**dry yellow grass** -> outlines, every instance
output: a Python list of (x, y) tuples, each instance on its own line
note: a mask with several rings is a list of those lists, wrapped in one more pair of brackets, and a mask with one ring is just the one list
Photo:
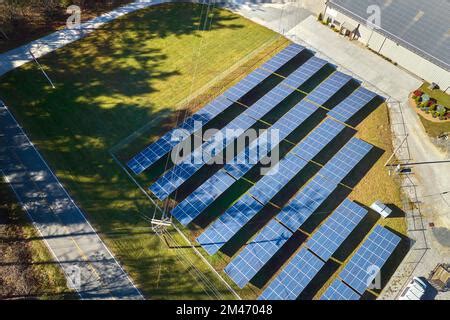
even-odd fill
[[(378, 108), (357, 127), (358, 132), (356, 136), (366, 141), (383, 150), (384, 153), (371, 169), (354, 189), (350, 196), (353, 199), (369, 207), (375, 200), (379, 200), (391, 206), (402, 207), (399, 184), (390, 176), (387, 169), (384, 165), (393, 152), (392, 141), (392, 136), (390, 128), (387, 105), (383, 104)], [(385, 225), (397, 231), (402, 234), (406, 235), (406, 225), (404, 217), (394, 217), (379, 221), (381, 225)]]

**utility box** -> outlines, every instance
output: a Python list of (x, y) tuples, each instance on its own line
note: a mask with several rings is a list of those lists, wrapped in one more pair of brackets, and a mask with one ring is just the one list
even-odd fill
[(445, 292), (450, 291), (450, 264), (439, 264), (431, 273), (428, 280), (438, 291), (442, 291)]
[(392, 210), (383, 203), (380, 201), (378, 200), (376, 201), (369, 207), (378, 213), (384, 218), (387, 218), (392, 212)]

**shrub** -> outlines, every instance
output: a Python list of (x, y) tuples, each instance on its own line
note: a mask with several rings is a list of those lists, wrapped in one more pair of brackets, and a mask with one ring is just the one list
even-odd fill
[(437, 104), (436, 111), (439, 115), (440, 115), (444, 116), (447, 112), (446, 108), (444, 106), (438, 105)]
[(323, 14), (321, 13), (319, 13), (318, 17), (318, 21), (323, 21)]
[(419, 97), (423, 95), (423, 92), (422, 91), (418, 89), (419, 90), (415, 90), (413, 93), (414, 98), (415, 97)]
[(432, 116), (433, 118), (437, 118), (437, 116), (438, 116), (436, 112), (432, 112)]

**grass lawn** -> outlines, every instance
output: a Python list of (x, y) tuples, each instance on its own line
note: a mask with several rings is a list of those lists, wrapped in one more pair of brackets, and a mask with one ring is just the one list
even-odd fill
[[(117, 20), (85, 38), (39, 59), (57, 87), (53, 91), (34, 64), (28, 64), (0, 78), (0, 96), (12, 110), (62, 181), (99, 231), (102, 237), (147, 296), (155, 299), (208, 298), (204, 283), (191, 276), (189, 268), (178, 260), (178, 254), (185, 254), (195, 261), (196, 256), (186, 248), (168, 248), (151, 231), (145, 216), (151, 216), (154, 208), (111, 158), (108, 150), (135, 130), (164, 114), (173, 112), (175, 107), (192, 93), (207, 85), (225, 70), (231, 68), (255, 50), (275, 41), (279, 37), (274, 33), (226, 10), (214, 9), (211, 13), (207, 31), (198, 31), (199, 24), (205, 25), (205, 18), (200, 20), (201, 6), (189, 4), (167, 4), (140, 11)], [(198, 266), (226, 298), (233, 298), (224, 286), (208, 273), (206, 266), (199, 261)], [(242, 74), (250, 71), (242, 68)], [(267, 53), (273, 54), (273, 47)]]
[(442, 122), (444, 123), (434, 122), (430, 121), (421, 116), (419, 112), (419, 117), (425, 129), (425, 130), (430, 137), (435, 138), (439, 136), (444, 133), (450, 133), (450, 122)]
[[(442, 123), (430, 121), (421, 116), (419, 111), (419, 117), (427, 133), (430, 137), (435, 138), (444, 133), (450, 133), (450, 122), (442, 122)], [(424, 83), (420, 88), (421, 91), (427, 94), (438, 101), (438, 103), (444, 106), (450, 110), (450, 95), (440, 90), (432, 90), (428, 89), (429, 83)]]
[(64, 275), (58, 264), (53, 259), (44, 242), (39, 236), (36, 230), (30, 222), (26, 214), (15, 202), (15, 198), (9, 186), (0, 177), (0, 284), (0, 299), (25, 298), (51, 299), (76, 298), (76, 294), (69, 290), (66, 285), (66, 280)]

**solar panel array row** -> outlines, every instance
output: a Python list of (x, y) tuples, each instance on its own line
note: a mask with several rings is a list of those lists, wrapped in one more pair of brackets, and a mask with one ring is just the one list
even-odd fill
[(361, 296), (354, 291), (348, 286), (339, 279), (335, 279), (325, 292), (321, 297), (320, 299), (323, 300), (359, 300)]
[(339, 276), (343, 281), (362, 295), (376, 277), (379, 271), (391, 255), (399, 243), (401, 238), (379, 225), (377, 225), (360, 247), (341, 272)]
[[(162, 137), (139, 153), (128, 162), (127, 165), (135, 174), (140, 174), (171, 151), (174, 147), (185, 139), (180, 139), (173, 134), (177, 130), (182, 130), (187, 133), (191, 134), (200, 129), (204, 125), (220, 113), (225, 110), (233, 104), (233, 102), (223, 97), (219, 97), (211, 102), (198, 112), (184, 121), (179, 127), (171, 130), (162, 136)], [(201, 127), (197, 125), (201, 123)]]
[(292, 59), (302, 51), (305, 49), (301, 46), (296, 44), (292, 44), (286, 48), (279, 53), (274, 57), (267, 62), (262, 65), (261, 68), (267, 70), (271, 72), (275, 72), (278, 70), (289, 61)]
[(256, 69), (235, 85), (224, 92), (221, 97), (228, 98), (229, 101), (235, 102), (239, 101), (239, 100), (269, 77), (272, 73), (265, 70), (260, 69)]
[(342, 181), (349, 173), (369, 152), (373, 146), (359, 139), (351, 139), (337, 155), (332, 158), (320, 171), (320, 174), (333, 182), (338, 183)]
[[(291, 150), (280, 162), (277, 167), (272, 168), (267, 175), (257, 182), (248, 192), (255, 197), (258, 201), (249, 196), (248, 194), (241, 198), (209, 227), (203, 233), (197, 240), (209, 254), (214, 254), (235, 234), (267, 204), (273, 196), (281, 190), (307, 163), (299, 158)], [(304, 141), (316, 141), (315, 152), (319, 152), (334, 139), (343, 128), (344, 126), (328, 118), (312, 132)], [(312, 159), (314, 157), (314, 153), (309, 153)], [(308, 143), (302, 143), (298, 144), (308, 146)], [(300, 148), (294, 148), (297, 152)], [(314, 136), (322, 138), (314, 138)]]
[(360, 87), (353, 92), (348, 98), (344, 100), (334, 108), (328, 112), (328, 115), (342, 122), (346, 122), (352, 118), (352, 117), (377, 96), (378, 95), (362, 87)]
[(297, 253), (280, 273), (263, 292), (258, 299), (261, 300), (295, 300), (299, 295), (316, 275), (324, 265), (324, 262), (322, 261), (304, 247)]
[[(333, 213), (319, 229), (313, 235), (307, 242), (305, 247), (300, 251), (282, 271), (269, 285), (259, 298), (261, 299), (275, 299), (292, 300), (298, 297), (324, 264), (340, 246), (366, 214), (368, 212), (358, 205), (346, 199)], [(318, 257), (312, 254), (311, 252), (315, 253)], [(318, 266), (313, 269), (312, 266)]]
[(279, 222), (272, 220), (256, 238), (250, 243), (249, 243), (241, 253), (226, 266), (225, 271), (241, 289), (249, 282), (249, 281), (285, 243), (290, 238), (292, 234), (289, 230), (282, 226)]
[(249, 194), (245, 194), (212, 224), (197, 238), (197, 242), (211, 255), (215, 254), (227, 242), (254, 216), (263, 209), (264, 205), (257, 201)]
[(317, 231), (306, 244), (307, 247), (324, 261), (327, 261), (341, 245), (344, 241), (367, 214), (367, 210), (348, 199), (346, 199), (334, 212)]
[[(234, 142), (226, 134), (230, 132), (242, 132), (248, 129), (258, 120), (274, 108), (295, 90), (282, 84), (286, 81), (294, 81), (297, 87), (298, 87), (310, 78), (327, 63), (323, 60), (313, 57), (306, 62), (287, 78), (231, 122), (214, 135), (209, 142), (205, 142), (202, 146), (194, 150), (190, 158), (175, 166), (156, 181), (149, 189), (162, 201), (166, 198), (197, 171), (208, 161), (212, 158), (210, 151), (215, 150), (218, 152), (226, 147), (229, 143)], [(222, 140), (220, 138), (226, 139), (226, 141)]]
[(309, 135), (299, 144), (294, 148), (291, 152), (295, 154), (301, 158), (307, 161), (314, 159), (325, 146), (340, 133), (344, 130), (345, 126), (337, 122), (330, 119), (327, 119), (322, 123)]
[[(296, 44), (292, 44), (280, 52), (268, 61), (265, 65), (273, 66), (273, 69), (268, 68), (255, 70), (233, 87), (227, 90), (224, 94), (184, 121), (178, 128), (187, 131), (190, 135), (200, 128), (194, 126), (195, 123), (199, 123), (203, 126), (233, 104), (233, 102), (237, 101), (271, 75), (271, 74), (305, 49), (301, 46)], [(158, 160), (164, 156), (175, 146), (182, 141), (172, 139), (173, 129), (164, 135), (158, 140), (146, 148), (130, 160), (127, 164), (130, 169), (136, 174), (140, 174)]]

